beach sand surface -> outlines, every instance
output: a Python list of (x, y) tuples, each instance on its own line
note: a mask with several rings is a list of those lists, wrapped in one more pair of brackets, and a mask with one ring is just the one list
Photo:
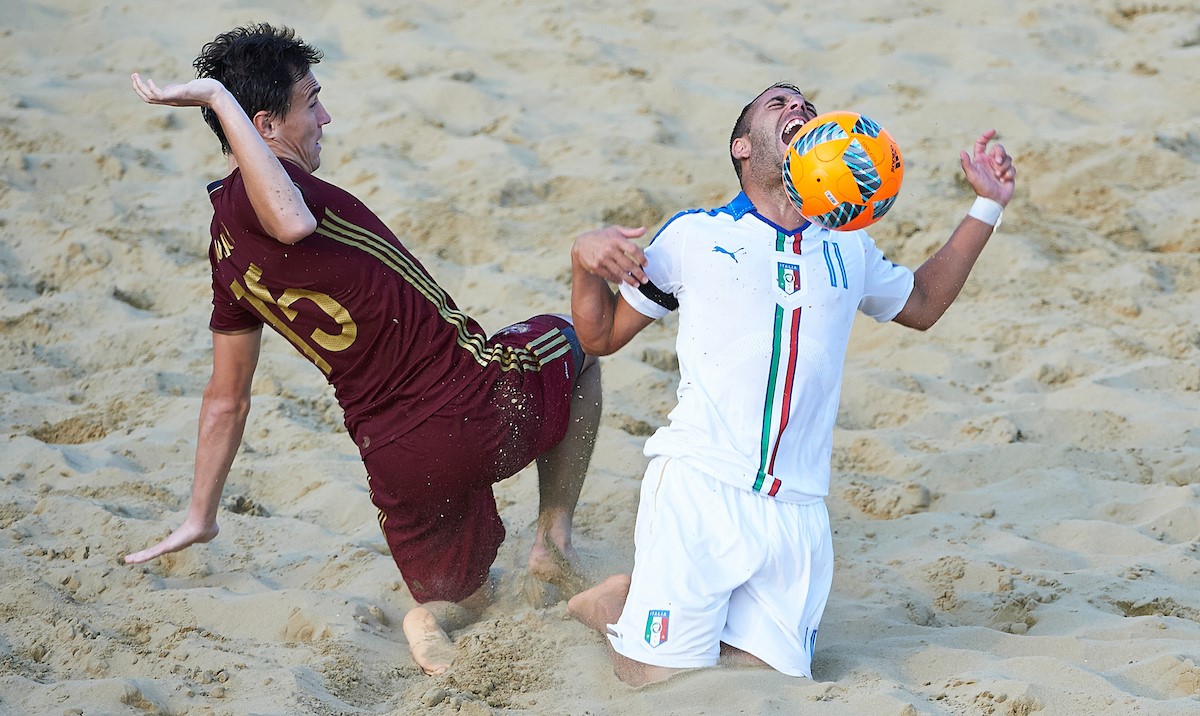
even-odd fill
[[(338, 714), (586, 714), (1179, 715), (1200, 713), (1200, 88), (1200, 9), (1192, 3), (868, 0), (831, 11), (822, 3), (698, 1), (671, 9), (649, 2), (374, 3), (366, 0), (180, 4), (6, 0), (0, 12), (0, 631), (0, 714)], [(944, 241), (971, 203), (957, 154), (994, 127), (1020, 169), (1017, 194), (958, 302), (927, 334), (861, 319), (852, 338), (835, 436), (830, 497), (837, 566), (810, 681), (754, 668), (711, 668), (635, 691), (613, 678), (602, 638), (571, 619), (554, 593), (531, 594), (523, 572), (536, 517), (536, 475), (531, 468), (496, 487), (509, 537), (500, 554), (501, 598), (478, 622), (454, 634), (459, 661), (442, 677), (424, 677), (410, 658), (399, 621), (413, 603), (377, 528), (362, 465), (323, 376), (276, 334), (266, 336), (245, 441), (226, 486), (218, 540), (135, 567), (120, 558), (154, 543), (182, 520), (190, 493), (198, 407), (210, 368), (207, 182), (224, 176), (225, 162), (198, 111), (145, 106), (127, 79), (135, 70), (164, 83), (191, 78), (191, 59), (217, 32), (260, 19), (290, 26), (327, 53), (315, 70), (334, 121), (326, 128), (321, 176), (355, 193), (391, 226), (463, 308), (491, 331), (540, 312), (569, 310), (569, 246), (575, 233), (613, 222), (658, 228), (679, 210), (725, 204), (737, 191), (726, 142), (740, 107), (773, 81), (797, 82), (823, 110), (858, 110), (887, 127), (903, 150), (907, 172), (898, 203), (870, 232), (891, 259), (916, 267)], [(605, 400), (601, 435), (577, 514), (575, 541), (592, 579), (629, 568), (644, 441), (675, 404), (674, 318), (662, 320), (604, 362)]]

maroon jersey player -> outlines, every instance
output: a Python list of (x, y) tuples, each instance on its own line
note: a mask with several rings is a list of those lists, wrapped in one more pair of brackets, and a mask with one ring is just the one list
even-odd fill
[(346, 426), (364, 461), (372, 500), (393, 556), (418, 605), (405, 616), (404, 630), (416, 661), (430, 674), (446, 670), (454, 657), (447, 632), (475, 616), (491, 599), (490, 566), (505, 535), (491, 486), (537, 460), (540, 498), (538, 526), (528, 562), (531, 574), (573, 592), (581, 586), (570, 526), (592, 448), (600, 410), (599, 364), (581, 352), (569, 319), (552, 315), (536, 316), (489, 336), (463, 312), (376, 215), (351, 194), (312, 175), (320, 163), (322, 127), (332, 120), (319, 99), (320, 86), (310, 68), (322, 56), (287, 29), (261, 24), (229, 31), (207, 44), (195, 63), (200, 79), (160, 88), (152, 81), (133, 74), (134, 91), (151, 104), (201, 107), (229, 159), (230, 175), (208, 186), (214, 211), (211, 229), (213, 371), (202, 402), (191, 503), (183, 524), (155, 546), (125, 557), (134, 564), (217, 537), (219, 498), (246, 425), (263, 324), (278, 332), (325, 374), (344, 412)]

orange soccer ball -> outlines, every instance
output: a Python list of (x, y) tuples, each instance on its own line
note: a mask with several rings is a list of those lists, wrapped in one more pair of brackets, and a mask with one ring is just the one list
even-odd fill
[(790, 144), (783, 160), (783, 181), (788, 194), (802, 216), (815, 224), (832, 230), (849, 231), (865, 228), (883, 217), (895, 202), (903, 177), (903, 162), (900, 151), (889, 133), (878, 124), (865, 116), (850, 111), (835, 111), (822, 114), (805, 123)]

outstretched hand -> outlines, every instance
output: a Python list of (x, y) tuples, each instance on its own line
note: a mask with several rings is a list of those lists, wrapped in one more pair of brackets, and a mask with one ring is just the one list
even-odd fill
[(1001, 144), (988, 145), (996, 135), (996, 130), (989, 130), (979, 137), (975, 144), (973, 153), (961, 152), (961, 165), (967, 180), (978, 196), (990, 198), (1005, 206), (1011, 200), (1015, 186), (1016, 170), (1009, 155)]
[(171, 552), (179, 551), (197, 543), (206, 543), (215, 538), (219, 532), (219, 526), (214, 522), (208, 525), (198, 525), (186, 521), (182, 525), (153, 547), (127, 555), (124, 559), (125, 564), (136, 564), (145, 562)]
[(151, 78), (143, 78), (137, 73), (132, 73), (131, 78), (135, 92), (147, 103), (179, 107), (192, 106), (210, 107), (217, 96), (226, 88), (218, 81), (211, 78), (199, 78), (183, 84), (171, 84), (160, 89)]
[(631, 239), (640, 237), (645, 234), (645, 227), (632, 228), (614, 225), (580, 234), (575, 240), (572, 250), (572, 256), (575, 263), (588, 272), (601, 277), (613, 283), (624, 283), (634, 286), (644, 284), (649, 280), (642, 268), (647, 260), (641, 248)]

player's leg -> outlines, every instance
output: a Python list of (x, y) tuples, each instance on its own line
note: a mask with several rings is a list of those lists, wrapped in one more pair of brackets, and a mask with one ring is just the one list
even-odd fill
[(460, 602), (436, 601), (427, 602), (411, 609), (404, 617), (402, 627), (414, 659), (427, 675), (437, 675), (445, 672), (453, 664), (456, 653), (449, 634), (477, 620), (482, 612), (493, 601), (495, 589), (495, 579), (490, 579), (473, 594)]
[(599, 361), (593, 356), (585, 356), (572, 393), (569, 420), (565, 436), (560, 442), (537, 459), (539, 486), (539, 511), (536, 532), (528, 563), (530, 573), (539, 579), (557, 586), (565, 597), (574, 595), (587, 585), (580, 569), (580, 562), (572, 541), (573, 517), (592, 454), (602, 410), (602, 398)]
[(629, 578), (613, 577), (567, 604), (572, 616), (606, 636), (616, 674), (626, 683), (637, 685), (660, 681), (683, 670), (717, 665), (730, 593), (755, 571), (759, 555), (757, 534), (739, 521), (726, 493), (740, 489), (726, 486), (676, 460), (658, 456), (650, 462), (642, 481), (635, 531), (634, 569)]
[[(617, 574), (606, 579), (599, 584), (572, 597), (568, 602), (568, 613), (586, 626), (603, 635), (608, 635), (608, 626), (618, 620), (624, 607), (630, 586), (630, 574)], [(613, 664), (615, 674), (625, 683), (636, 686), (663, 681), (681, 670), (647, 664), (633, 660), (618, 653), (608, 643), (607, 647)]]
[(447, 478), (431, 468), (441, 465), (456, 474), (460, 468), (444, 458), (448, 455), (469, 455), (469, 444), (446, 441), (462, 432), (455, 420), (433, 417), (423, 426), (365, 456), (371, 499), (379, 510), (379, 524), (394, 559), (417, 605), (405, 615), (402, 626), (415, 662), (428, 674), (444, 673), (454, 661), (455, 653), (449, 634), (478, 619), (481, 612), (490, 604), (496, 587), (491, 567), (505, 534), (489, 481), (478, 487)]
[(515, 468), (496, 477), (501, 480), (517, 472), (531, 461), (537, 461), (539, 487), (539, 506), (536, 530), (528, 561), (529, 573), (538, 580), (556, 585), (567, 598), (586, 586), (580, 572), (579, 559), (572, 542), (573, 517), (593, 449), (601, 412), (600, 366), (595, 357), (584, 355), (567, 315), (542, 314), (500, 330), (488, 340), (539, 361), (537, 370), (507, 374), (508, 386), (495, 388), (504, 399), (490, 404), (508, 407), (490, 416), (496, 425), (504, 427), (493, 447)]
[[(731, 594), (723, 640), (722, 659), (745, 665), (755, 658), (788, 675), (810, 677), (817, 632), (831, 588), (833, 564), (832, 539), (826, 506), (822, 503), (801, 505), (773, 502), (749, 495), (747, 510), (766, 531), (779, 537), (766, 548), (774, 555), (753, 577)], [(754, 512), (754, 500), (758, 500), (759, 513)]]

